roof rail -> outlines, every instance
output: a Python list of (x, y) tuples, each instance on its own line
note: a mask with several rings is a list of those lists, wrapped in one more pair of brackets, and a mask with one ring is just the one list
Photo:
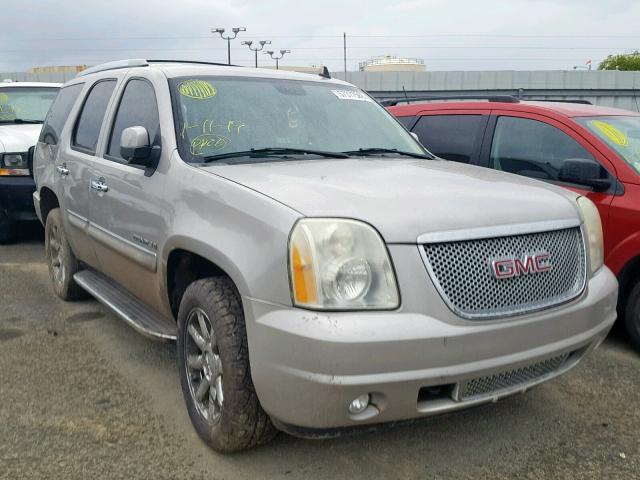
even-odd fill
[(223, 66), (240, 67), (240, 65), (231, 64), (214, 62), (201, 61), (191, 60), (184, 60), (162, 59), (150, 59), (146, 61), (149, 63), (178, 63), (197, 64), (210, 65)]
[(527, 98), (526, 101), (547, 102), (566, 103), (579, 104), (592, 105), (592, 102), (588, 100), (578, 99), (539, 99)]
[(423, 101), (459, 100), (487, 100), (490, 102), (519, 103), (519, 99), (509, 95), (445, 95), (439, 96), (434, 95), (430, 96), (399, 97), (392, 99), (384, 100), (380, 102), (383, 106), (394, 106), (400, 103), (407, 103)]
[(122, 60), (104, 63), (83, 70), (76, 75), (78, 76), (82, 76), (103, 71), (125, 68), (138, 67), (144, 67), (148, 66), (152, 63), (176, 63), (199, 64), (207, 65), (228, 66), (239, 67), (239, 65), (231, 65), (224, 63), (208, 62), (204, 61), (184, 60), (158, 59), (147, 60), (145, 59), (128, 59), (126, 60)]
[(83, 70), (76, 75), (78, 77), (103, 71), (125, 68), (136, 67), (141, 67), (149, 65), (148, 61), (144, 59), (128, 59), (126, 60), (122, 60), (110, 62), (105, 63), (96, 65)]

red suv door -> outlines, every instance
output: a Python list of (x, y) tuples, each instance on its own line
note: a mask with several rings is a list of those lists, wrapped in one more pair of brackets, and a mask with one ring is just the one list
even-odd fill
[[(551, 182), (570, 189), (591, 199), (598, 207), (605, 230), (609, 219), (611, 202), (620, 191), (613, 165), (581, 135), (567, 124), (542, 115), (518, 111), (492, 110), (481, 163), (491, 168)], [(558, 175), (563, 161), (570, 158), (589, 159), (596, 160), (601, 166), (601, 178), (608, 178), (612, 180), (610, 189), (598, 193), (589, 187), (562, 182)], [(605, 258), (612, 248), (611, 236), (605, 236)]]

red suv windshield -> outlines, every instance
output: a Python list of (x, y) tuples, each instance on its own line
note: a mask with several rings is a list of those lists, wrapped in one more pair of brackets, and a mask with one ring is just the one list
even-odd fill
[(625, 161), (634, 168), (637, 173), (640, 173), (640, 117), (636, 116), (600, 116), (596, 117), (587, 117), (575, 119), (602, 140), (610, 147)]

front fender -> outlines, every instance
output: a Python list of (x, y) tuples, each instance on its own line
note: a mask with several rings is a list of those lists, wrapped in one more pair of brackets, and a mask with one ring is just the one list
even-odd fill
[(605, 260), (605, 264), (609, 267), (616, 276), (618, 276), (623, 268), (633, 259), (639, 255), (640, 255), (640, 231), (627, 237), (610, 251)]

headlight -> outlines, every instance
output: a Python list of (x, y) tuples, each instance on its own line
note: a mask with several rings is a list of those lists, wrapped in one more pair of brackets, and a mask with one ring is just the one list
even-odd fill
[(0, 176), (22, 176), (29, 175), (28, 157), (28, 153), (6, 153), (4, 154), (0, 154)]
[(603, 231), (600, 216), (597, 208), (592, 201), (585, 197), (579, 197), (577, 201), (584, 224), (584, 228), (587, 238), (589, 256), (591, 273), (596, 272), (603, 264), (604, 259), (603, 244)]
[(362, 222), (344, 219), (302, 219), (296, 223), (290, 236), (289, 255), (290, 277), (293, 302), (297, 306), (316, 309), (338, 310), (363, 309), (393, 309), (399, 307), (399, 296), (395, 276), (386, 247), (379, 234), (370, 226)]

